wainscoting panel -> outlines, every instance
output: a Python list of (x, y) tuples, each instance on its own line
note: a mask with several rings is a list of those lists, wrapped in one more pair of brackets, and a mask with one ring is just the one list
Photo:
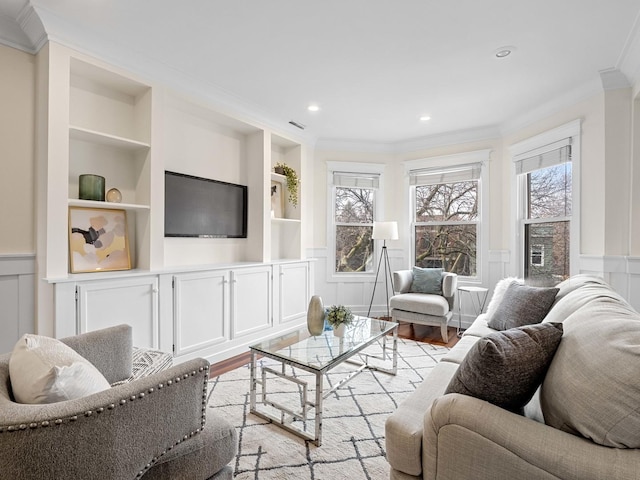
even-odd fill
[(0, 337), (0, 353), (11, 351), (17, 340), (25, 333), (35, 333), (35, 255), (30, 254), (0, 255), (0, 305), (2, 305), (2, 322), (0, 326), (2, 333)]

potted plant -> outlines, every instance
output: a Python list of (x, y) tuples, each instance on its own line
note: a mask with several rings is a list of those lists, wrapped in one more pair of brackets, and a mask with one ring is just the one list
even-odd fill
[(346, 307), (342, 305), (331, 305), (326, 312), (326, 316), (327, 322), (333, 327), (335, 336), (342, 336), (344, 333), (345, 327), (353, 321), (354, 317), (352, 312)]
[(298, 192), (299, 180), (296, 172), (293, 168), (282, 162), (277, 162), (274, 168), (275, 173), (283, 175), (286, 177), (287, 188), (289, 193), (289, 200), (291, 204), (295, 207), (297, 207), (298, 201)]

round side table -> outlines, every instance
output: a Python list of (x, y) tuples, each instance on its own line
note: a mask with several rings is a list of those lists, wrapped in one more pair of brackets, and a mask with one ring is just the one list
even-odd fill
[(476, 316), (480, 315), (483, 312), (488, 295), (488, 289), (483, 287), (473, 286), (460, 286), (457, 288), (458, 294), (458, 322), (457, 335), (461, 337), (461, 330), (462, 306), (463, 302), (462, 301), (463, 293), (465, 293), (467, 297), (470, 297), (471, 305)]

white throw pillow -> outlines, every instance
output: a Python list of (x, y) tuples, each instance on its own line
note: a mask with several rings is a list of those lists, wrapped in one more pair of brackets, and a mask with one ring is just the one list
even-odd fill
[(9, 361), (9, 370), (12, 389), (16, 402), (30, 404), (41, 404), (52, 403), (84, 397), (110, 388), (109, 383), (96, 367), (70, 347), (58, 340), (48, 337), (30, 334), (25, 334), (15, 345)]
[(485, 320), (489, 322), (502, 301), (504, 295), (509, 286), (514, 283), (524, 284), (524, 280), (516, 277), (508, 277), (498, 281), (495, 287), (493, 294), (489, 303), (487, 307)]

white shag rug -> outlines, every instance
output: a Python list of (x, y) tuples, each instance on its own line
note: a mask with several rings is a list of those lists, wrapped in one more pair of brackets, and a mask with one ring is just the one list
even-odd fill
[[(313, 480), (356, 479), (385, 480), (389, 478), (389, 467), (385, 458), (384, 424), (387, 417), (423, 380), (428, 373), (449, 350), (445, 347), (398, 338), (398, 371), (397, 376), (366, 370), (324, 400), (323, 429), (323, 441), (320, 447), (258, 417), (249, 413), (249, 366), (247, 365), (212, 379), (210, 383), (209, 407), (235, 425), (239, 438), (238, 453), (234, 466), (234, 479), (266, 480), (270, 479)], [(325, 381), (325, 389), (338, 382), (353, 365), (347, 364), (330, 371)], [(296, 388), (288, 382), (272, 384), (274, 393), (297, 400)], [(313, 376), (296, 369), (295, 374), (306, 379), (314, 386)], [(268, 359), (261, 359), (267, 365), (280, 365)]]

